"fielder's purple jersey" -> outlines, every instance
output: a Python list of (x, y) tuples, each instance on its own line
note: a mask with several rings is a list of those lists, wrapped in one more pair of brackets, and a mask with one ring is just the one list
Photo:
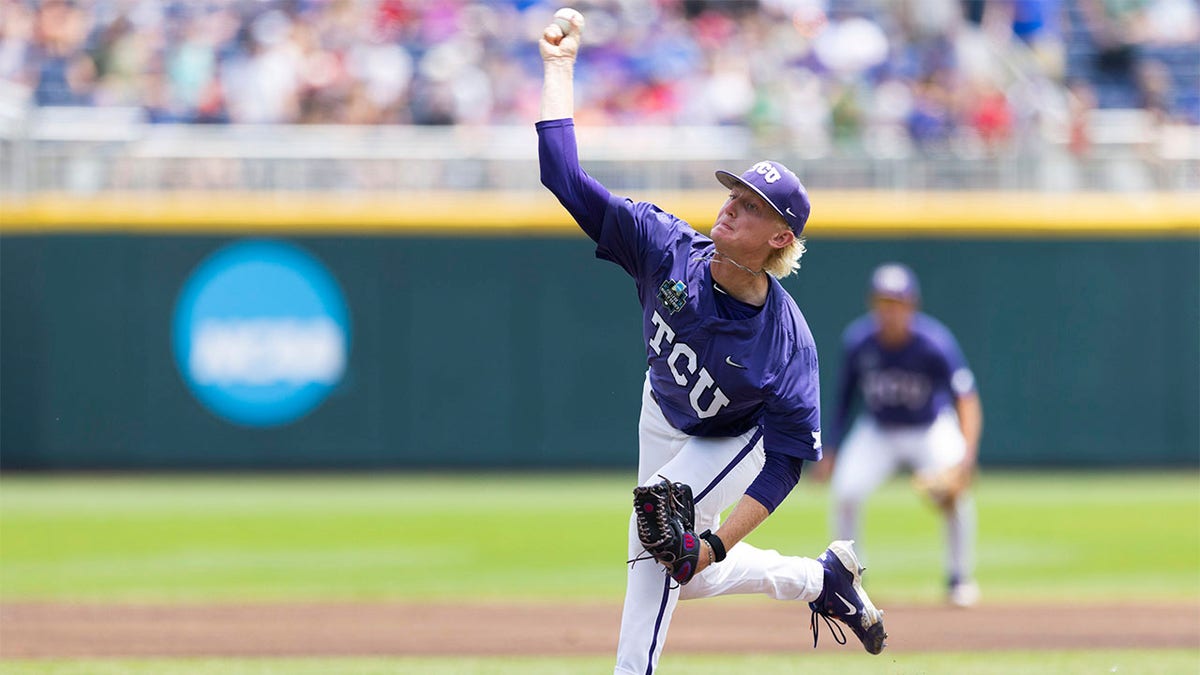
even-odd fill
[[(718, 307), (730, 299), (717, 297), (708, 261), (715, 250), (712, 240), (694, 230), (689, 224), (649, 203), (614, 196), (584, 176), (579, 184), (553, 186), (581, 226), (597, 243), (596, 256), (618, 264), (635, 280), (643, 312), (643, 326), (651, 387), (666, 419), (689, 436), (733, 437), (761, 425), (765, 449), (814, 462), (821, 459), (818, 362), (815, 344), (802, 312), (779, 282), (771, 277), (765, 306), (744, 319), (723, 317)], [(559, 138), (555, 122), (538, 124), (542, 144), (570, 143), (567, 154), (573, 155), (574, 136)], [(588, 200), (576, 196), (582, 190), (605, 199), (591, 199), (589, 213), (580, 206)], [(544, 180), (556, 180), (555, 169), (543, 164)], [(563, 155), (561, 147), (545, 151), (543, 158)]]
[(839, 444), (846, 427), (856, 392), (861, 393), (864, 408), (881, 426), (908, 427), (929, 425), (957, 398), (975, 391), (974, 377), (952, 333), (937, 320), (923, 313), (916, 313), (913, 318), (910, 342), (898, 349), (888, 349), (879, 342), (877, 321), (869, 314), (851, 323), (843, 333), (843, 358), (836, 410), (829, 433), (830, 443)]

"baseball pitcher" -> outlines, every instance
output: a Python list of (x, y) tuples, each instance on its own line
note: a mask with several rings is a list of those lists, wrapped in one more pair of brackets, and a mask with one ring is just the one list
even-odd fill
[[(776, 599), (808, 602), (815, 647), (818, 616), (834, 631), (833, 619), (848, 625), (869, 653), (878, 654), (884, 647), (883, 617), (862, 588), (862, 568), (849, 541), (836, 541), (817, 559), (790, 557), (752, 546), (742, 540), (772, 513), (798, 482), (803, 462), (821, 459), (818, 366), (815, 344), (802, 313), (778, 280), (797, 270), (804, 247), (800, 236), (811, 210), (807, 193), (797, 177), (779, 162), (760, 161), (740, 175), (718, 170), (715, 178), (729, 191), (708, 237), (655, 205), (615, 196), (580, 168), (574, 129), (573, 74), (585, 20), (577, 10), (561, 9), (538, 40), (544, 66), (541, 120), (536, 124), (542, 181), (596, 245), (596, 257), (615, 263), (633, 278), (642, 311), (647, 368), (639, 425), (639, 465), (629, 532), (629, 566), (615, 672), (641, 675), (655, 672), (677, 601), (736, 593), (762, 593)], [(734, 509), (723, 523), (719, 515), (732, 505)]]

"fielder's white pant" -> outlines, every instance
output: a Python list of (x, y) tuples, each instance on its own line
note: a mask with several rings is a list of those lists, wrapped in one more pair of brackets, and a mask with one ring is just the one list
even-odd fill
[[(860, 528), (862, 506), (870, 494), (903, 467), (915, 472), (944, 469), (959, 463), (965, 455), (965, 441), (954, 412), (948, 409), (927, 427), (882, 427), (867, 415), (859, 416), (838, 453), (831, 482), (833, 532), (836, 539), (855, 539), (860, 559), (866, 560)], [(973, 580), (976, 519), (974, 503), (969, 493), (963, 493), (957, 501), (955, 509), (946, 515), (944, 528), (946, 543), (945, 571), (949, 579), (964, 581)]]
[[(739, 593), (761, 593), (779, 600), (814, 601), (823, 589), (823, 567), (814, 559), (786, 556), (741, 542), (729, 549), (725, 561), (709, 567), (684, 586), (678, 586), (652, 558), (629, 566), (615, 673), (631, 675), (649, 675), (655, 671), (677, 601)], [(669, 425), (653, 397), (648, 382), (644, 387), (639, 429), (639, 485), (651, 485), (665, 478), (690, 485), (696, 499), (696, 532), (718, 528), (720, 513), (735, 503), (762, 469), (765, 459), (760, 432), (756, 429), (734, 438), (704, 438), (688, 436)], [(628, 559), (645, 555), (637, 535), (636, 520), (630, 515)]]

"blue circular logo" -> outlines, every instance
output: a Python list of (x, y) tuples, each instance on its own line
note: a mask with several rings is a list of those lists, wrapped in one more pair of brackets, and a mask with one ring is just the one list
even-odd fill
[(348, 360), (350, 330), (347, 306), (334, 278), (320, 261), (293, 244), (266, 240), (235, 243), (216, 252), (199, 265), (181, 290), (173, 320), (173, 347), (177, 367), (195, 397), (212, 412), (233, 423), (254, 427), (269, 427), (291, 423), (316, 408), (343, 378)]

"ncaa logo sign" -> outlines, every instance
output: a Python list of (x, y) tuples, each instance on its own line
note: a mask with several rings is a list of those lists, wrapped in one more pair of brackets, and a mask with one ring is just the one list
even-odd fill
[(293, 422), (317, 407), (343, 378), (348, 358), (350, 331), (347, 307), (335, 279), (317, 259), (294, 245), (276, 241), (245, 241), (223, 248), (201, 263), (186, 282), (178, 298), (173, 321), (173, 349), (177, 367), (194, 396), (214, 414), (236, 424), (253, 427), (271, 427)]

